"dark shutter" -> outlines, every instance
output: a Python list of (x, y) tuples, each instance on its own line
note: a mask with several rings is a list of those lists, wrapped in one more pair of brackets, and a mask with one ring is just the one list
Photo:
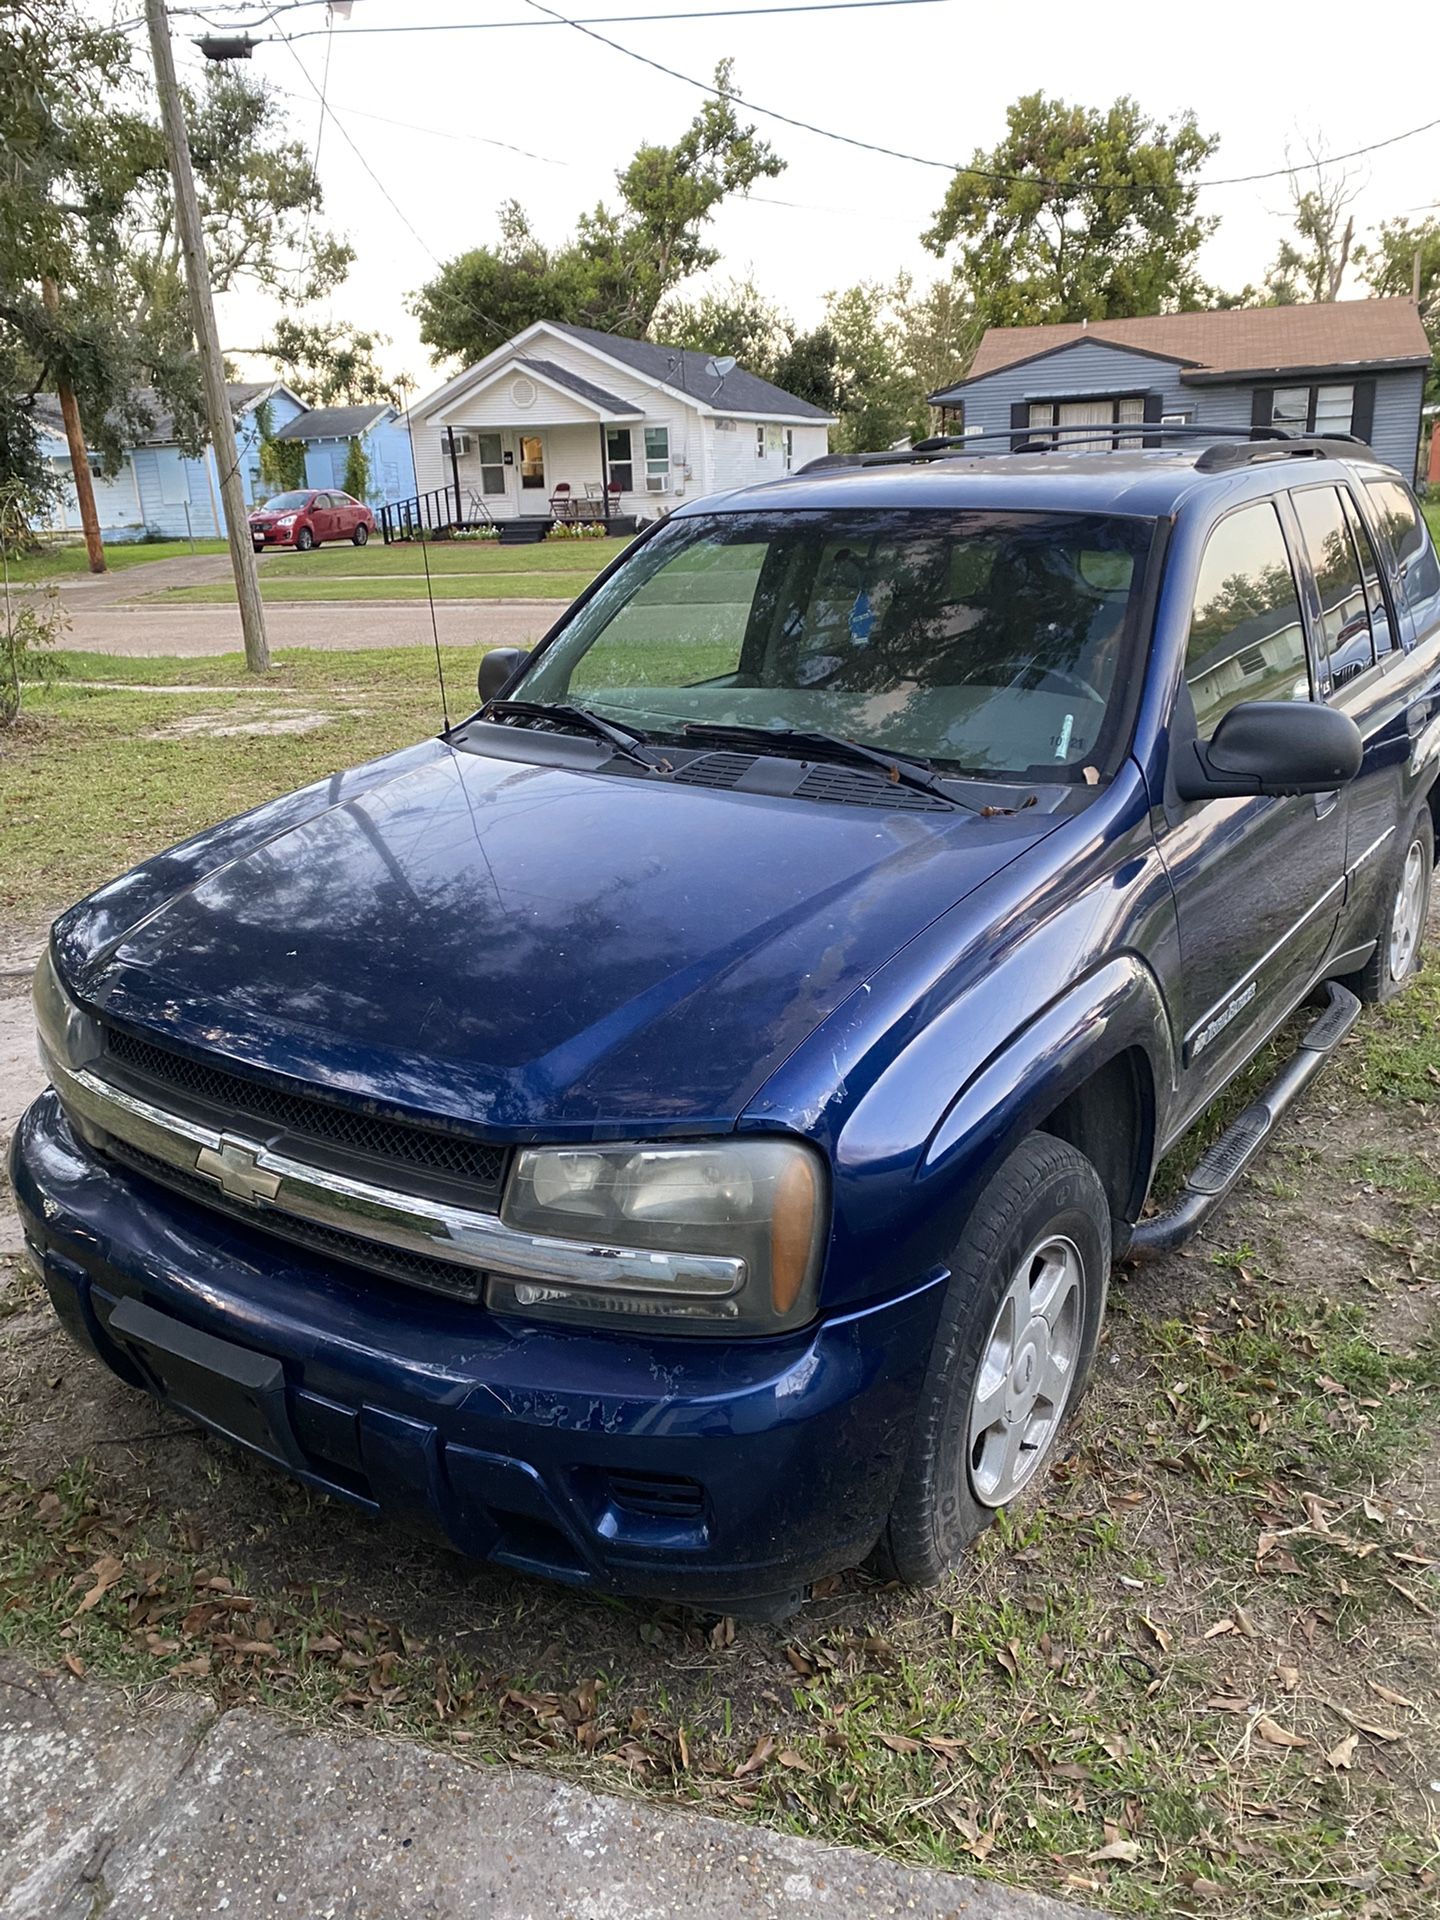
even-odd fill
[(1370, 378), (1355, 382), (1351, 430), (1357, 438), (1369, 444), (1373, 432), (1376, 391), (1376, 379)]
[(1274, 401), (1274, 388), (1258, 387), (1252, 390), (1251, 427), (1269, 426), (1273, 425)]
[[(1030, 407), (1027, 401), (1018, 401), (1011, 404), (1010, 411), (1010, 428), (1027, 428), (1030, 423)], [(1018, 438), (1012, 436), (1010, 443), (1010, 451), (1017, 452), (1026, 450), (1026, 443)]]
[[(1148, 424), (1159, 424), (1164, 410), (1164, 395), (1158, 392), (1149, 392), (1144, 395), (1143, 419)], [(1162, 444), (1162, 435), (1145, 436), (1143, 444), (1150, 446), (1158, 446)]]

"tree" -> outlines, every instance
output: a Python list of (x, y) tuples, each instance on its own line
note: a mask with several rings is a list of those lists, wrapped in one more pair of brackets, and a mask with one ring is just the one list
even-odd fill
[(726, 286), (704, 292), (695, 301), (669, 300), (654, 315), (653, 335), (665, 343), (719, 356), (734, 356), (748, 371), (769, 379), (781, 355), (788, 350), (793, 334), (791, 323), (750, 278), (730, 281)]
[(282, 441), (275, 438), (272, 409), (267, 399), (256, 408), (255, 417), (259, 436), (258, 457), (261, 480), (268, 494), (290, 491), (303, 486), (305, 482), (305, 446), (301, 440)]
[(358, 438), (351, 438), (348, 443), (342, 486), (352, 497), (363, 502), (367, 500), (370, 487), (370, 464), (363, 442)]
[(1373, 241), (1355, 253), (1370, 291), (1381, 297), (1409, 297), (1415, 289), (1418, 257), (1419, 313), (1432, 349), (1432, 363), (1427, 382), (1427, 400), (1440, 402), (1440, 217), (1412, 223), (1408, 218), (1400, 217), (1382, 222)]
[(648, 333), (664, 298), (691, 276), (714, 267), (720, 255), (704, 239), (704, 228), (725, 198), (747, 191), (757, 178), (777, 176), (785, 165), (737, 114), (729, 60), (716, 66), (715, 92), (674, 146), (644, 145), (617, 178), (619, 208), (600, 205), (579, 217), (574, 236), (553, 250), (536, 237), (522, 208), (512, 201), (501, 206), (499, 246), (474, 248), (450, 261), (413, 297), (412, 308), (434, 360), (478, 361), (537, 319), (568, 321), (637, 337)]
[(267, 340), (255, 351), (275, 364), (286, 384), (311, 406), (362, 405), (371, 402), (397, 404), (398, 382), (383, 372), (375, 356), (379, 348), (389, 344), (385, 337), (355, 327), (349, 323), (307, 322), (284, 314), (277, 319)]
[(768, 376), (780, 388), (831, 413), (839, 412), (843, 399), (843, 392), (838, 368), (839, 346), (834, 333), (828, 324), (823, 324), (805, 333), (796, 335), (778, 356)]
[(1309, 164), (1289, 176), (1295, 236), (1282, 242), (1264, 283), (1266, 303), (1278, 305), (1336, 301), (1351, 257), (1355, 236), (1354, 217), (1346, 211), (1360, 189), (1351, 173), (1327, 163), (1322, 152), (1313, 144), (1309, 149)]
[(837, 451), (883, 450), (923, 429), (924, 404), (917, 380), (904, 363), (901, 323), (896, 311), (894, 290), (876, 282), (863, 282), (826, 298), (826, 320), (836, 346), (836, 375), (842, 398), (841, 422), (834, 436)]
[(1219, 144), (1187, 114), (1172, 123), (1149, 117), (1129, 95), (1118, 98), (1108, 109), (1085, 108), (1035, 93), (1017, 100), (1007, 112), (1007, 134), (991, 152), (980, 151), (957, 173), (923, 242), (940, 257), (956, 247), (955, 275), (970, 293), (977, 327), (1123, 317), (1187, 309), (1203, 303), (1206, 291), (1195, 269), (1199, 248), (1217, 222), (1197, 213), (1197, 171)]

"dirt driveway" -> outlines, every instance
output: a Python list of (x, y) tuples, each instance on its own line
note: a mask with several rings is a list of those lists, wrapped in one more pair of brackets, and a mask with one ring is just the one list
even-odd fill
[[(1440, 1590), (1436, 1578), (1440, 1149), (1433, 973), (1392, 1016), (1370, 1014), (1207, 1235), (1182, 1256), (1117, 1279), (1097, 1379), (1068, 1461), (979, 1544), (960, 1574), (932, 1595), (883, 1590), (861, 1572), (829, 1582), (788, 1626), (756, 1626), (560, 1590), (480, 1566), (304, 1491), (137, 1397), (65, 1341), (36, 1284), (0, 1252), (0, 1638), (138, 1687), (163, 1677), (319, 1724), (405, 1732), (468, 1752), (887, 1852), (899, 1860), (976, 1869), (1123, 1912), (1362, 1917), (1433, 1914), (1440, 1765)], [(22, 970), (39, 929), (26, 929), (0, 957), (0, 1128), (36, 1085)]]

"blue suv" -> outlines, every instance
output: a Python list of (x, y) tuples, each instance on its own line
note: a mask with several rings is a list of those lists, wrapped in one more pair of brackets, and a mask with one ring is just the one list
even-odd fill
[[(58, 920), (34, 990), (49, 1087), (18, 1128), (11, 1166), (29, 1250), (63, 1324), (117, 1374), (308, 1483), (377, 1516), (419, 1520), (462, 1552), (571, 1583), (754, 1610), (789, 1608), (811, 1580), (869, 1556), (902, 1581), (928, 1583), (1052, 1460), (1092, 1367), (1112, 1263), (1176, 1245), (1210, 1213), (1359, 1010), (1402, 989), (1416, 968), (1430, 891), (1440, 739), (1440, 565), (1407, 486), (1357, 442), (1209, 436), (1168, 444), (985, 451), (970, 441), (842, 460), (679, 511), (628, 549), (530, 654), (487, 654), (478, 713), (430, 740), (219, 825), (103, 887)], [(1202, 1160), (1168, 1213), (1145, 1214), (1154, 1166), (1291, 1014), (1312, 1001), (1317, 1013), (1286, 1067)]]

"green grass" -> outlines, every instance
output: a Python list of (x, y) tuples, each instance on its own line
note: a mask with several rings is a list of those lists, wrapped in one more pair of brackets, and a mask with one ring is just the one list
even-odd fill
[[(88, 574), (87, 554), (83, 542), (69, 542), (48, 546), (36, 552), (9, 556), (9, 572), (12, 583), (68, 578)], [(143, 566), (154, 561), (191, 557), (192, 547), (187, 540), (107, 544), (105, 548), (108, 571), (122, 571)], [(193, 546), (194, 555), (223, 555), (229, 551), (225, 540), (197, 539)]]
[[(258, 684), (245, 674), (241, 655), (204, 659), (127, 659), (81, 654), (59, 656), (46, 664), (57, 676), (27, 689), (23, 714), (0, 755), (0, 817), (5, 820), (5, 859), (0, 865), (0, 909), (21, 913), (53, 909), (148, 855), (210, 824), (323, 775), (400, 747), (439, 730), (434, 654), (422, 648), (367, 653), (280, 653), (272, 679)], [(314, 732), (294, 735), (175, 734), (174, 723), (204, 716), (208, 724), (228, 725), (283, 715), (298, 708), (327, 713), (327, 723)], [(454, 714), (471, 709), (479, 650), (451, 648), (442, 653)], [(162, 685), (205, 687), (201, 694), (167, 694), (141, 690)], [(114, 693), (78, 683), (93, 677), (135, 688)]]
[(432, 575), (451, 573), (504, 573), (587, 572), (591, 578), (629, 545), (629, 539), (555, 540), (515, 548), (477, 540), (432, 541), (424, 547), (414, 542), (397, 542), (387, 547), (377, 537), (360, 550), (347, 543), (328, 545), (308, 553), (268, 552), (261, 563), (266, 572), (298, 578), (323, 578), (343, 573), (362, 573), (366, 575), (422, 573), (427, 559)]
[[(358, 603), (377, 601), (426, 601), (427, 589), (425, 578), (391, 573), (375, 577), (329, 578), (290, 577), (289, 570), (264, 566), (260, 574), (263, 599), (269, 604)], [(576, 598), (594, 579), (594, 570), (549, 571), (460, 571), (432, 575), (431, 590), (436, 600), (474, 600), (505, 599), (567, 601)], [(147, 604), (155, 607), (234, 604), (234, 586), (228, 583), (169, 588), (145, 595)]]
[(1431, 531), (1432, 539), (1440, 547), (1440, 499), (1431, 499), (1423, 503), (1422, 511)]

